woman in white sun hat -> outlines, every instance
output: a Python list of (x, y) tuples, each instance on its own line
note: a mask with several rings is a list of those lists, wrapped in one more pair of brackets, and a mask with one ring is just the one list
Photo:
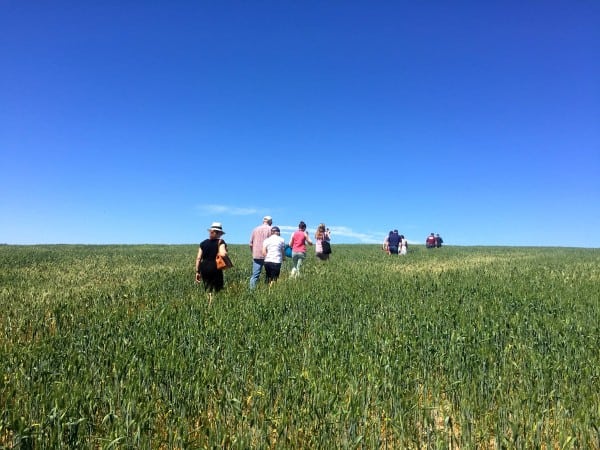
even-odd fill
[(218, 253), (222, 256), (227, 256), (227, 246), (222, 237), (225, 233), (220, 222), (213, 222), (210, 228), (208, 228), (209, 234), (209, 238), (200, 243), (196, 260), (196, 283), (203, 282), (204, 288), (208, 294), (210, 299), (212, 299), (212, 294), (223, 289), (224, 283), (223, 271), (216, 268), (216, 257)]

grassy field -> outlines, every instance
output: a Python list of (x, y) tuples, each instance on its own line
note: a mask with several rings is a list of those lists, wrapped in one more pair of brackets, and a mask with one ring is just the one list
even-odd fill
[(0, 448), (148, 448), (339, 448), (486, 449), (491, 448), (600, 449), (600, 249), (468, 247), (427, 250), (414, 245), (406, 257), (388, 257), (375, 245), (336, 245), (330, 262), (320, 263), (311, 252), (300, 279), (288, 279), (289, 261), (279, 282), (270, 289), (264, 285), (252, 293), (246, 287), (252, 264), (247, 246), (229, 245), (236, 267), (226, 272), (226, 289), (209, 305), (201, 288), (193, 283), (196, 246), (0, 246)]

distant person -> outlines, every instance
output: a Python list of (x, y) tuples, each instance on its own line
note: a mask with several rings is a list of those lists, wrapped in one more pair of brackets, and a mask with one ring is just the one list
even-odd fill
[(326, 228), (325, 224), (321, 223), (317, 228), (315, 235), (315, 247), (316, 257), (321, 260), (324, 261), (329, 259), (329, 253), (324, 252), (323, 246), (323, 242), (329, 243), (331, 238), (330, 232), (329, 228)]
[(285, 240), (280, 235), (280, 228), (274, 225), (271, 229), (271, 235), (263, 241), (262, 253), (264, 258), (264, 264), (266, 275), (266, 282), (272, 285), (279, 277), (282, 265), (285, 258)]
[(271, 235), (272, 217), (267, 215), (263, 217), (263, 221), (262, 224), (254, 228), (252, 232), (249, 244), (252, 254), (253, 261), (252, 270), (252, 274), (249, 283), (250, 289), (254, 289), (260, 277), (261, 272), (264, 265), (264, 257), (262, 253), (263, 241)]
[(399, 251), (400, 240), (400, 236), (398, 232), (398, 230), (393, 230), (393, 232), (389, 235), (388, 240), (388, 254), (393, 255), (397, 255)]
[(425, 245), (426, 243), (426, 248), (435, 248), (436, 246), (436, 239), (434, 233), (431, 233), (426, 239)]
[(299, 224), (298, 228), (292, 235), (289, 244), (292, 249), (292, 259), (293, 267), (291, 273), (293, 277), (298, 276), (303, 262), (306, 256), (306, 244), (313, 245), (313, 244), (306, 230), (307, 226), (305, 222), (301, 221)]
[(442, 246), (443, 242), (443, 240), (439, 234), (436, 234), (435, 239), (436, 237), (436, 248), (440, 248)]
[(408, 244), (407, 240), (404, 235), (400, 235), (400, 249), (399, 254), (402, 255), (406, 255), (407, 253)]
[(216, 268), (216, 257), (218, 253), (222, 256), (227, 256), (227, 246), (222, 237), (225, 233), (222, 228), (222, 224), (214, 221), (209, 229), (209, 238), (200, 243), (195, 265), (196, 271), (196, 283), (202, 282), (206, 293), (208, 293), (209, 301), (212, 301), (213, 294), (223, 289), (224, 283), (223, 271)]
[(389, 255), (389, 242), (390, 236), (394, 233), (391, 230), (385, 238), (382, 245), (382, 249), (388, 253)]

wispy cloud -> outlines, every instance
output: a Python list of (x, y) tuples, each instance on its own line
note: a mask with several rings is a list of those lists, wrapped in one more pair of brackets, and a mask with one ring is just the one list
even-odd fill
[(329, 228), (331, 229), (332, 236), (340, 236), (355, 239), (362, 243), (377, 243), (381, 242), (381, 239), (373, 234), (363, 233), (355, 231), (348, 227), (342, 226), (333, 226)]
[[(266, 209), (262, 209), (250, 207), (240, 207), (228, 205), (214, 204), (202, 204), (196, 206), (196, 210), (200, 216), (258, 216), (269, 213)], [(343, 242), (354, 242), (368, 244), (378, 244), (382, 242), (385, 234), (378, 232), (358, 232), (349, 227), (333, 225), (329, 227), (334, 240), (338, 239)], [(288, 233), (290, 234), (297, 230), (297, 225), (276, 224), (280, 227), (282, 234)], [(308, 228), (307, 231), (313, 236), (317, 228)]]
[(204, 205), (198, 205), (196, 208), (199, 214), (208, 216), (213, 215), (229, 215), (238, 216), (255, 215), (260, 212), (255, 208), (243, 208), (226, 205), (208, 204)]
[[(357, 241), (361, 243), (372, 244), (376, 244), (382, 242), (383, 238), (375, 234), (372, 234), (357, 232), (348, 227), (342, 226), (330, 226), (330, 231), (333, 239), (346, 238), (350, 238), (351, 241)], [(280, 225), (281, 232), (293, 232), (297, 230), (297, 226)], [(313, 236), (317, 228), (309, 228), (306, 230)]]

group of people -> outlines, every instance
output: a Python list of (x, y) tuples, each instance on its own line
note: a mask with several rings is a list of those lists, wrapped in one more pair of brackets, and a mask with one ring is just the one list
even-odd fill
[[(331, 239), (330, 230), (322, 222), (317, 228), (313, 241), (306, 230), (307, 226), (304, 221), (300, 221), (298, 228), (292, 235), (288, 244), (281, 236), (281, 229), (273, 224), (272, 216), (265, 216), (261, 224), (252, 230), (249, 244), (252, 255), (252, 272), (249, 283), (250, 289), (254, 289), (258, 283), (263, 266), (265, 268), (266, 282), (270, 284), (274, 283), (280, 276), (282, 264), (286, 257), (286, 249), (291, 252), (292, 265), (291, 276), (297, 277), (306, 256), (307, 245), (315, 247), (316, 257), (324, 261), (328, 259), (331, 252), (329, 243)], [(208, 230), (210, 236), (200, 244), (196, 260), (196, 283), (202, 282), (211, 301), (213, 292), (217, 292), (224, 288), (223, 270), (216, 269), (216, 255), (227, 256), (227, 245), (222, 237), (225, 233), (220, 222), (214, 222)]]
[(431, 234), (427, 237), (425, 242), (426, 248), (439, 248), (443, 245), (443, 240), (439, 234), (429, 233)]
[[(281, 237), (281, 229), (273, 224), (272, 216), (265, 216), (261, 224), (252, 230), (249, 244), (252, 255), (252, 272), (249, 282), (250, 289), (255, 289), (264, 266), (267, 283), (272, 284), (279, 278), (282, 265), (288, 251), (292, 261), (291, 277), (295, 277), (299, 275), (301, 267), (306, 257), (307, 246), (315, 246), (315, 253), (317, 258), (324, 261), (328, 259), (331, 252), (330, 242), (331, 238), (330, 230), (322, 223), (318, 226), (314, 236), (314, 243), (306, 229), (307, 225), (304, 221), (300, 221), (298, 228), (292, 235), (288, 243)], [(220, 222), (213, 222), (208, 231), (210, 236), (200, 244), (196, 260), (196, 279), (198, 283), (202, 282), (210, 300), (213, 292), (219, 292), (224, 286), (223, 271), (218, 269), (216, 263), (216, 255), (227, 256), (227, 245), (222, 237), (225, 233)], [(383, 249), (390, 255), (406, 255), (408, 248), (407, 239), (395, 229), (388, 234), (383, 243)], [(425, 244), (427, 248), (438, 248), (442, 246), (443, 241), (439, 234), (431, 233), (426, 239)]]
[(382, 248), (390, 255), (406, 255), (408, 250), (408, 242), (404, 235), (398, 233), (397, 229), (389, 232), (388, 236), (384, 240)]
[(272, 216), (264, 216), (262, 224), (254, 228), (251, 235), (249, 244), (252, 254), (253, 261), (252, 272), (249, 283), (250, 289), (255, 289), (264, 265), (266, 276), (266, 282), (271, 284), (279, 278), (281, 267), (286, 256), (286, 250), (288, 246), (292, 262), (291, 277), (298, 277), (301, 267), (306, 257), (307, 245), (314, 245), (317, 258), (321, 260), (328, 260), (330, 252), (326, 250), (331, 238), (330, 230), (322, 223), (318, 226), (314, 236), (314, 243), (306, 230), (307, 226), (304, 221), (300, 221), (297, 229), (292, 235), (287, 245), (281, 236), (279, 227), (272, 225)]

